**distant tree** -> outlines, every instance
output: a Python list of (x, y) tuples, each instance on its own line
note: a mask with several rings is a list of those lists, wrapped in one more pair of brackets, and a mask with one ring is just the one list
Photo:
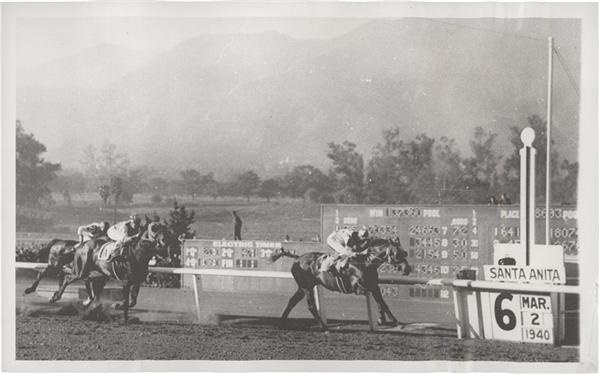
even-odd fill
[(305, 197), (305, 194), (308, 189), (314, 189), (320, 194), (328, 193), (334, 190), (334, 185), (335, 181), (330, 178), (319, 169), (310, 165), (302, 165), (296, 167), (286, 174), (281, 182), (282, 187), (289, 196), (294, 197)]
[[(546, 121), (537, 115), (533, 115), (528, 118), (528, 124), (535, 132), (535, 138), (532, 145), (536, 150), (536, 161), (535, 165), (536, 171), (536, 199), (545, 199), (546, 163)], [(524, 127), (519, 127), (515, 126), (511, 128), (511, 135), (510, 140), (514, 150), (509, 157), (505, 159), (503, 170), (502, 179), (503, 191), (508, 192), (513, 199), (513, 201), (517, 201), (519, 194), (520, 159), (519, 150), (524, 146), (519, 136)], [(558, 153), (554, 148), (551, 154), (551, 180), (553, 184), (558, 183), (559, 171)]]
[(110, 186), (105, 184), (98, 187), (98, 192), (102, 200), (104, 205), (107, 205), (110, 197), (111, 192), (110, 187)]
[[(195, 210), (187, 211), (184, 205), (179, 205), (176, 200), (173, 205), (173, 209), (169, 213), (169, 218), (165, 223), (172, 236), (179, 239), (190, 239), (195, 237), (195, 232), (190, 228), (195, 219)], [(171, 258), (176, 261), (181, 259), (181, 247), (178, 240), (171, 243)]]
[(463, 179), (465, 174), (463, 160), (455, 144), (455, 140), (445, 137), (441, 137), (435, 147), (434, 155), (434, 170), (436, 177), (439, 201), (439, 203), (464, 203), (465, 199), (462, 195), (464, 187)]
[(466, 196), (468, 203), (483, 203), (487, 201), (490, 196), (496, 196), (500, 192), (507, 193), (510, 197), (512, 191), (499, 191), (497, 169), (500, 159), (494, 150), (497, 134), (485, 130), (481, 127), (477, 127), (474, 131), (473, 139), (469, 141), (473, 156), (464, 160), (464, 164), (465, 174), (463, 178), (465, 188), (470, 191)]
[(123, 191), (123, 182), (121, 178), (117, 176), (110, 176), (110, 194), (112, 202), (113, 208), (113, 222), (116, 222), (117, 218), (117, 205), (119, 204)]
[(400, 138), (400, 129), (397, 128), (383, 130), (383, 143), (378, 144), (373, 151), (373, 155), (367, 167), (366, 190), (366, 200), (370, 203), (402, 203), (408, 201), (410, 193), (408, 187), (410, 181), (407, 175), (403, 175), (402, 160), (402, 153), (405, 146), (404, 142)]
[(46, 151), (46, 147), (41, 143), (35, 139), (34, 135), (25, 133), (24, 129), (20, 121), (16, 121), (16, 204), (24, 206), (33, 206), (48, 205), (53, 203), (49, 183), (56, 178), (56, 172), (61, 168), (60, 164), (56, 164), (45, 161), (40, 155)]
[(555, 179), (558, 181), (551, 186), (551, 191), (554, 201), (564, 204), (577, 204), (577, 192), (578, 170), (578, 162), (571, 162), (564, 159), (560, 166), (560, 175)]
[(84, 149), (84, 153), (81, 162), (87, 176), (93, 179), (93, 182), (97, 185), (104, 183), (109, 180), (111, 175), (125, 175), (129, 165), (129, 161), (126, 155), (117, 152), (117, 146), (109, 142), (104, 142), (99, 150), (96, 150), (94, 146), (90, 145)]
[(202, 176), (197, 170), (193, 169), (187, 169), (180, 173), (184, 181), (183, 182), (186, 193), (194, 199), (198, 194), (202, 192)]
[(304, 200), (308, 200), (307, 201), (319, 203), (323, 195), (320, 191), (313, 187), (307, 189), (304, 196)]
[(253, 171), (247, 171), (236, 176), (233, 182), (233, 190), (236, 195), (245, 197), (248, 201), (252, 195), (258, 192), (258, 189), (260, 185), (260, 179), (258, 175)]
[(85, 176), (79, 172), (73, 172), (67, 173), (64, 172), (57, 174), (57, 176), (49, 185), (52, 191), (63, 193), (64, 191), (68, 191), (70, 195), (75, 194), (81, 194), (86, 191), (87, 183)]
[(268, 202), (273, 197), (280, 193), (280, 187), (279, 182), (275, 179), (271, 178), (264, 181), (260, 184), (260, 189), (259, 187), (258, 194), (259, 196), (265, 198)]
[(435, 203), (438, 199), (438, 192), (434, 169), (434, 156), (433, 152), (434, 148), (435, 140), (424, 134), (420, 134), (413, 140), (407, 144), (408, 146), (402, 155), (404, 160), (404, 173), (409, 176), (410, 180), (408, 185), (411, 196), (409, 201), (423, 203)]
[(219, 184), (214, 177), (214, 173), (210, 172), (200, 177), (201, 190), (204, 195), (213, 197), (215, 199), (220, 196), (221, 190)]
[(122, 193), (120, 197), (121, 202), (128, 203), (132, 203), (134, 195), (141, 192), (146, 189), (147, 183), (146, 185), (144, 171), (143, 169), (136, 169), (134, 170), (129, 170), (124, 174), (120, 176), (122, 183)]
[(439, 200), (439, 189), (436, 179), (434, 164), (434, 148), (435, 140), (422, 133), (409, 142), (401, 141), (399, 127), (383, 131), (384, 142), (375, 147), (374, 155), (367, 168), (367, 201), (374, 203), (433, 203)]
[(220, 185), (217, 181), (210, 181), (205, 184), (204, 189), (206, 194), (216, 200), (222, 193), (222, 189)]
[(337, 181), (337, 196), (343, 196), (344, 202), (349, 203), (361, 203), (364, 197), (364, 163), (363, 156), (356, 151), (356, 145), (348, 141), (344, 141), (341, 145), (332, 142), (328, 143), (329, 149), (327, 156), (333, 163), (332, 171)]

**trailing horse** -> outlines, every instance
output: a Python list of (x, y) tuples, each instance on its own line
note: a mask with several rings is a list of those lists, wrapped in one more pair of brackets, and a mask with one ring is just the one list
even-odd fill
[(125, 255), (125, 261), (107, 262), (111, 248), (106, 246), (114, 246), (114, 242), (107, 242), (103, 240), (90, 240), (76, 250), (74, 256), (72, 273), (67, 275), (59, 290), (52, 297), (58, 300), (68, 285), (78, 280), (84, 280), (89, 299), (83, 305), (88, 305), (97, 300), (107, 282), (110, 278), (123, 282), (123, 299), (122, 308), (124, 312), (124, 322), (128, 321), (128, 309), (136, 305), (141, 283), (145, 281), (148, 273), (148, 265), (151, 258), (155, 255), (160, 255), (167, 253), (164, 257), (168, 256), (168, 250), (165, 243), (165, 237), (168, 233), (166, 226), (159, 223), (150, 223), (145, 231), (137, 241), (131, 244)]
[(43, 271), (39, 272), (36, 279), (31, 286), (24, 291), (25, 295), (32, 293), (36, 290), (40, 282), (43, 278), (57, 274), (59, 275), (58, 283), (60, 288), (66, 273), (70, 270), (66, 269), (72, 262), (74, 257), (75, 247), (79, 242), (74, 240), (68, 240), (54, 239), (39, 250), (38, 255), (39, 259), (43, 261), (47, 261), (47, 266)]
[(314, 299), (314, 286), (320, 285), (332, 291), (344, 293), (366, 294), (371, 293), (379, 308), (379, 324), (385, 323), (386, 313), (390, 318), (395, 326), (398, 322), (383, 299), (378, 283), (379, 281), (377, 270), (383, 263), (388, 263), (396, 267), (406, 275), (410, 273), (411, 269), (406, 259), (408, 253), (402, 249), (399, 240), (392, 240), (377, 238), (369, 239), (367, 254), (358, 255), (350, 259), (346, 268), (339, 273), (334, 269), (324, 272), (320, 271), (321, 264), (328, 255), (320, 252), (310, 252), (299, 256), (291, 253), (282, 248), (275, 253), (271, 258), (273, 262), (282, 257), (290, 257), (295, 259), (291, 269), (292, 274), (298, 286), (298, 290), (290, 299), (281, 317), (282, 321), (286, 320), (292, 309), (306, 296), (308, 303), (308, 308), (323, 330), (327, 330), (327, 327), (317, 310)]

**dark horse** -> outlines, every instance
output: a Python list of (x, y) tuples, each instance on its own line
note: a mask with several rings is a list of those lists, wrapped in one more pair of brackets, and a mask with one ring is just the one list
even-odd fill
[(406, 259), (408, 253), (402, 249), (399, 240), (392, 240), (377, 238), (370, 238), (367, 253), (351, 258), (346, 269), (342, 270), (340, 275), (336, 270), (324, 272), (320, 271), (321, 264), (327, 255), (319, 252), (311, 252), (299, 256), (281, 249), (271, 257), (273, 262), (283, 256), (295, 258), (291, 271), (299, 289), (290, 299), (281, 318), (284, 322), (291, 311), (306, 294), (308, 303), (308, 308), (323, 330), (327, 330), (326, 324), (317, 311), (314, 299), (314, 286), (321, 285), (332, 291), (345, 293), (366, 294), (371, 293), (379, 308), (379, 323), (384, 324), (386, 313), (396, 326), (398, 322), (383, 299), (378, 283), (379, 280), (377, 270), (383, 263), (388, 263), (396, 267), (406, 275), (410, 273), (411, 269)]
[(84, 280), (89, 299), (83, 305), (89, 305), (94, 301), (98, 301), (101, 293), (108, 280), (112, 278), (122, 282), (123, 286), (123, 299), (122, 308), (124, 312), (124, 322), (128, 321), (128, 309), (136, 305), (141, 283), (145, 281), (148, 273), (148, 263), (155, 254), (164, 257), (168, 257), (168, 249), (165, 240), (168, 232), (166, 226), (159, 223), (150, 223), (138, 240), (132, 243), (125, 256), (125, 261), (119, 261), (109, 262), (105, 245), (114, 245), (98, 239), (89, 241), (75, 251), (72, 273), (67, 275), (59, 290), (52, 296), (58, 300), (68, 285), (78, 280)]
[(45, 262), (47, 261), (47, 267), (42, 271), (38, 273), (37, 278), (30, 287), (25, 290), (24, 293), (26, 295), (35, 292), (42, 278), (58, 274), (59, 277), (58, 282), (59, 286), (61, 285), (68, 269), (66, 269), (72, 262), (74, 257), (75, 247), (79, 242), (74, 240), (68, 240), (54, 239), (45, 246), (39, 250), (38, 255), (39, 259)]

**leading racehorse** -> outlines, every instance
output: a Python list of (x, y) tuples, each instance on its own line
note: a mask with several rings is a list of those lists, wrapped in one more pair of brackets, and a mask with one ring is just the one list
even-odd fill
[(282, 248), (271, 257), (271, 261), (276, 261), (283, 256), (295, 258), (291, 271), (298, 286), (298, 290), (290, 299), (281, 319), (285, 321), (293, 308), (307, 295), (308, 308), (323, 330), (327, 330), (327, 325), (318, 312), (314, 300), (314, 286), (321, 285), (332, 291), (346, 293), (366, 294), (371, 293), (379, 308), (380, 319), (379, 323), (384, 324), (386, 313), (396, 326), (398, 322), (383, 299), (378, 283), (379, 281), (377, 270), (383, 263), (388, 263), (396, 267), (406, 275), (410, 273), (411, 269), (406, 258), (408, 253), (402, 249), (399, 240), (395, 240), (376, 238), (369, 239), (367, 254), (359, 255), (350, 259), (347, 268), (338, 273), (334, 270), (320, 272), (321, 263), (329, 255), (318, 252), (310, 252), (299, 256), (291, 253)]
[(132, 243), (131, 247), (127, 252), (125, 261), (119, 261), (107, 262), (109, 249), (105, 246), (112, 246), (115, 242), (107, 243), (103, 240), (90, 240), (75, 251), (72, 273), (67, 275), (59, 290), (52, 298), (58, 300), (68, 285), (78, 280), (84, 280), (89, 299), (83, 305), (87, 305), (98, 300), (101, 293), (108, 280), (112, 278), (121, 281), (123, 285), (123, 301), (122, 308), (124, 312), (124, 322), (128, 321), (128, 309), (136, 304), (141, 283), (145, 281), (148, 273), (148, 263), (155, 254), (167, 258), (169, 254), (165, 239), (169, 233), (166, 226), (157, 222), (148, 224), (146, 229), (137, 242)]
[(40, 249), (38, 253), (38, 258), (42, 261), (47, 261), (47, 266), (43, 271), (39, 272), (36, 279), (31, 286), (24, 291), (25, 296), (35, 291), (40, 282), (43, 278), (57, 274), (59, 275), (58, 284), (61, 285), (65, 276), (65, 267), (69, 267), (74, 258), (75, 246), (80, 242), (73, 240), (68, 240), (54, 239), (45, 246)]

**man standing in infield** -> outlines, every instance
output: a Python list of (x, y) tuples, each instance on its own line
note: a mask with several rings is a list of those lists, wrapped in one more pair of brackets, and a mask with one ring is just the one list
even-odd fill
[(242, 240), (241, 238), (241, 234), (242, 222), (241, 218), (238, 216), (236, 211), (233, 211), (232, 214), (234, 226), (234, 240)]

